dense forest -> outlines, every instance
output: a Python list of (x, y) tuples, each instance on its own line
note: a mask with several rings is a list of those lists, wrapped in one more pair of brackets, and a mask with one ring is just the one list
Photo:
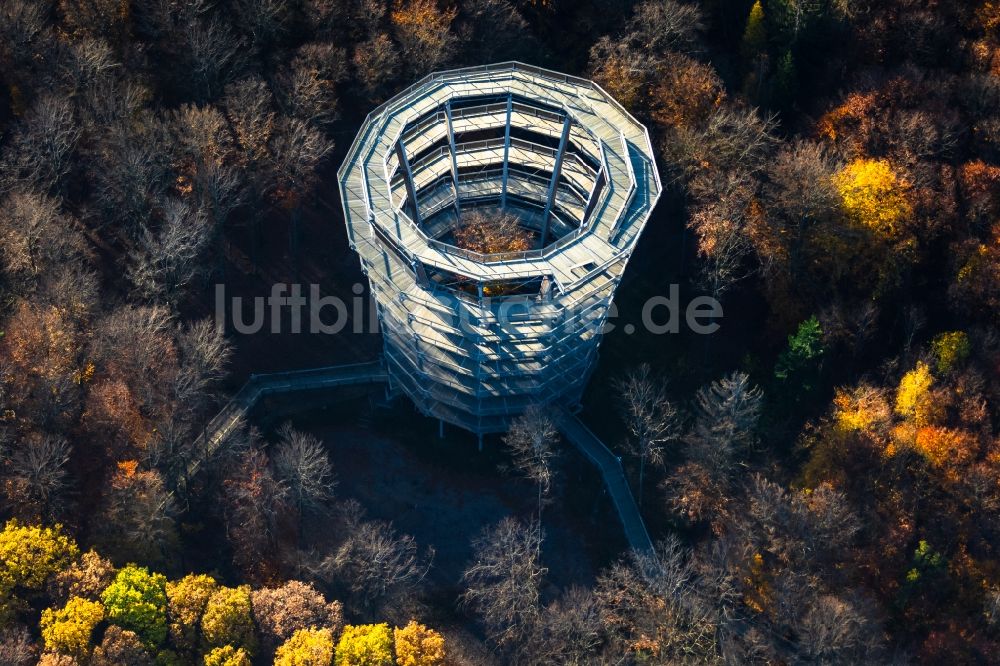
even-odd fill
[[(0, 0), (0, 518), (0, 665), (282, 664), (324, 665), (798, 663), (1000, 664), (1000, 3), (991, 0), (176, 0)], [(546, 555), (547, 519), (569, 457), (543, 411), (531, 410), (493, 443), (524, 488), (528, 509), (462, 538), (474, 554), (450, 589), (433, 584), (434, 551), (337, 489), (337, 460), (318, 437), (297, 427), (244, 425), (206, 460), (197, 435), (248, 372), (329, 358), (360, 361), (375, 345), (337, 339), (311, 351), (309, 342), (227, 336), (212, 322), (212, 284), (227, 282), (259, 295), (267, 284), (328, 271), (361, 280), (344, 237), (334, 171), (368, 110), (430, 71), (514, 59), (594, 79), (650, 128), (665, 191), (620, 291), (662, 293), (670, 281), (722, 301), (727, 316), (717, 337), (608, 338), (582, 414), (622, 456), (659, 556), (618, 555), (583, 586), (554, 584), (561, 562)]]

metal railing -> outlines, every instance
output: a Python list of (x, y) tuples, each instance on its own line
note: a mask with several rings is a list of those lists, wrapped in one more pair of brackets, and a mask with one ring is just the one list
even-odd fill
[[(370, 113), (366, 122), (387, 111), (392, 105), (402, 103), (411, 93), (429, 83), (462, 80), (470, 81), (475, 80), (476, 75), (503, 72), (523, 72), (554, 81), (585, 86), (602, 93), (606, 97), (606, 101), (620, 111), (645, 132), (645, 136), (648, 143), (648, 131), (630, 114), (598, 85), (588, 80), (516, 62), (508, 62), (494, 65), (489, 65), (446, 71), (428, 75)], [(578, 232), (562, 237), (560, 246), (550, 245), (540, 251), (526, 251), (523, 255), (517, 256), (510, 253), (491, 259), (491, 255), (457, 253), (464, 258), (481, 263), (511, 262), (520, 260), (527, 261), (543, 258), (574, 240), (584, 231), (582, 225)], [(357, 149), (360, 140), (367, 140), (368, 132), (357, 135), (348, 152), (349, 157), (338, 171), (338, 177), (342, 179), (347, 170), (355, 161), (352, 157)], [(409, 216), (402, 215), (418, 234), (422, 232)], [(370, 208), (371, 204), (368, 183), (365, 183), (366, 207)], [(401, 122), (397, 135), (401, 135), (407, 128), (407, 122)], [(584, 127), (600, 146), (601, 142), (589, 128)], [(447, 246), (444, 250), (456, 255), (453, 246)], [(436, 121), (436, 114), (422, 122)], [(659, 191), (659, 179), (654, 168), (654, 175)], [(350, 216), (347, 206), (345, 201), (345, 214)], [(627, 147), (624, 160), (628, 161)], [(390, 181), (386, 172), (387, 187)], [(633, 175), (632, 187), (635, 187)], [(385, 159), (389, 159), (389, 151)]]

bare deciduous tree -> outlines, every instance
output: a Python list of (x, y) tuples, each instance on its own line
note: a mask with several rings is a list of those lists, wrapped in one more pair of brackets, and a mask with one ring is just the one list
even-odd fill
[(164, 217), (160, 229), (155, 231), (144, 225), (139, 239), (140, 249), (133, 256), (127, 274), (137, 295), (148, 301), (165, 303), (175, 308), (188, 291), (193, 283), (204, 271), (203, 256), (211, 238), (211, 228), (207, 213), (199, 208), (193, 208), (184, 201), (170, 199), (164, 207)]
[(258, 446), (251, 446), (239, 456), (237, 465), (229, 473), (223, 483), (224, 503), (224, 513), (230, 541), (233, 545), (235, 563), (248, 575), (259, 576), (267, 572), (272, 561), (281, 525), (288, 512), (288, 487), (274, 476), (267, 456)]
[(162, 395), (164, 374), (169, 368), (167, 361), (172, 359), (174, 352), (173, 333), (176, 325), (169, 310), (162, 306), (138, 307), (129, 305), (118, 308), (97, 322), (92, 342), (93, 360), (115, 375), (127, 378), (130, 386), (135, 394), (146, 403), (153, 404)]
[[(704, 126), (679, 128), (664, 142), (663, 147), (668, 159), (681, 176), (690, 181), (697, 174), (708, 169), (719, 176), (727, 174), (736, 173), (756, 176), (764, 170), (776, 141), (775, 132), (778, 123), (773, 116), (762, 117), (755, 109), (743, 110), (726, 105), (718, 107), (709, 116)], [(704, 196), (710, 196), (712, 190), (706, 190)]]
[(771, 207), (778, 211), (790, 222), (799, 221), (804, 228), (825, 221), (840, 208), (841, 201), (831, 178), (838, 168), (822, 144), (801, 140), (778, 151), (767, 167), (768, 184), (763, 189)]
[(821, 594), (812, 602), (799, 607), (803, 612), (795, 626), (797, 661), (817, 663), (871, 663), (882, 662), (885, 656), (885, 643), (869, 603), (858, 597), (838, 596), (831, 594)]
[(294, 204), (301, 205), (301, 199), (309, 193), (317, 180), (316, 169), (333, 148), (333, 144), (314, 128), (305, 122), (294, 118), (279, 124), (270, 143), (272, 186), (274, 190), (291, 199)]
[(0, 662), (6, 666), (29, 666), (38, 663), (38, 648), (32, 641), (30, 632), (25, 626), (11, 622), (0, 631)]
[(82, 264), (66, 262), (45, 275), (35, 294), (39, 302), (59, 308), (68, 313), (76, 321), (89, 323), (94, 313), (98, 310), (99, 296), (99, 285), (97, 275)]
[(754, 475), (750, 482), (746, 511), (732, 523), (741, 539), (751, 544), (755, 552), (769, 552), (796, 571), (820, 571), (831, 558), (836, 559), (859, 531), (860, 525), (845, 496), (825, 482), (809, 493), (791, 492), (759, 475)]
[(66, 438), (50, 435), (33, 435), (23, 439), (14, 446), (8, 457), (9, 476), (5, 485), (8, 499), (18, 507), (21, 513), (48, 521), (52, 521), (60, 507), (66, 489), (68, 471), (66, 467), (70, 456), (71, 448)]
[(761, 234), (759, 229), (754, 244), (766, 276), (787, 275), (787, 280), (796, 282), (813, 277), (813, 271), (804, 270), (816, 262), (823, 263), (827, 260), (822, 243), (817, 243), (819, 232), (831, 239), (850, 235), (850, 226), (838, 224), (837, 218), (841, 208), (841, 200), (832, 180), (837, 166), (821, 144), (807, 141), (799, 141), (778, 151), (767, 168), (767, 179), (762, 191), (768, 214), (764, 217), (766, 232)]
[(649, 0), (636, 6), (632, 16), (627, 25), (627, 38), (643, 51), (661, 56), (671, 51), (689, 53), (697, 50), (701, 32), (704, 28), (701, 11), (695, 3), (682, 3), (675, 0)]
[(66, 44), (66, 55), (60, 59), (58, 73), (60, 81), (68, 93), (74, 96), (83, 94), (106, 80), (114, 77), (115, 70), (122, 66), (117, 61), (110, 45), (104, 40), (86, 36)]
[[(225, 164), (209, 163), (200, 167), (195, 174), (195, 188), (201, 199), (201, 209), (206, 211), (210, 215), (213, 232), (217, 240), (222, 238), (224, 226), (231, 213), (245, 202), (247, 194), (245, 177), (239, 169)], [(223, 253), (219, 251), (219, 261), (223, 259)]]
[(304, 203), (318, 181), (318, 167), (333, 149), (333, 144), (316, 128), (299, 118), (290, 118), (279, 124), (270, 144), (270, 174), (269, 191), (275, 198), (291, 211), (291, 243), (293, 253), (297, 251), (299, 221)]
[(164, 144), (164, 128), (158, 119), (147, 112), (144, 117), (106, 128), (105, 134), (97, 143), (91, 164), (91, 176), (94, 188), (93, 195), (103, 214), (106, 221), (116, 223), (129, 235), (138, 236), (160, 203), (169, 181), (169, 152)]
[(182, 159), (191, 161), (197, 164), (220, 163), (228, 159), (234, 149), (233, 141), (224, 115), (216, 108), (212, 106), (183, 105), (171, 114), (170, 123), (171, 134), (175, 140), (174, 149)]
[(247, 199), (248, 179), (243, 169), (239, 168), (241, 161), (237, 141), (226, 117), (217, 108), (210, 106), (199, 107), (192, 105), (184, 105), (172, 115), (170, 126), (176, 142), (175, 147), (181, 178), (189, 180), (200, 202), (198, 209), (206, 213), (210, 221), (211, 233), (219, 245), (217, 254), (220, 270), (223, 265), (224, 252), (221, 246), (225, 225), (231, 213)]
[(234, 5), (239, 24), (245, 33), (249, 35), (251, 44), (255, 50), (262, 51), (273, 45), (287, 30), (291, 12), (290, 3), (286, 0), (235, 0)]
[(433, 561), (434, 551), (430, 548), (422, 554), (413, 536), (397, 534), (391, 524), (381, 521), (363, 521), (359, 510), (349, 509), (345, 527), (346, 538), (336, 551), (311, 567), (313, 575), (330, 583), (342, 586), (351, 592), (350, 600), (358, 605), (357, 610), (371, 617), (387, 618), (400, 622), (417, 610), (425, 579)]
[(552, 421), (540, 407), (533, 405), (527, 409), (525, 413), (512, 422), (504, 441), (511, 453), (514, 465), (523, 475), (536, 484), (538, 493), (537, 504), (537, 521), (540, 529), (543, 497), (549, 492), (554, 475), (553, 462), (556, 455), (553, 447), (558, 437), (558, 432)]
[(80, 137), (81, 130), (73, 112), (73, 106), (70, 100), (54, 94), (48, 94), (39, 98), (15, 133), (10, 147), (0, 164), (0, 187), (7, 190), (18, 186), (23, 189), (50, 192), (59, 190), (63, 180), (72, 168), (72, 157)]
[(314, 436), (296, 430), (287, 422), (279, 430), (279, 441), (275, 448), (272, 458), (277, 474), (289, 488), (291, 498), (301, 512), (319, 508), (332, 497), (336, 482), (332, 467), (322, 442)]
[(148, 560), (163, 563), (172, 561), (178, 542), (178, 536), (174, 519), (177, 514), (177, 507), (158, 472), (139, 470), (135, 461), (127, 461), (120, 464), (110, 481), (96, 530), (104, 552), (112, 553), (122, 560)]
[(550, 664), (571, 665), (590, 663), (599, 663), (595, 658), (605, 640), (601, 609), (592, 590), (573, 585), (557, 599), (544, 608), (537, 627), (524, 654), (525, 663), (541, 666)]
[(397, 4), (390, 15), (395, 37), (401, 48), (403, 66), (412, 76), (416, 77), (436, 69), (447, 62), (453, 55), (458, 37), (449, 29), (457, 14), (457, 9), (449, 8), (442, 10), (434, 0), (409, 0)]
[(336, 84), (347, 77), (346, 52), (328, 43), (310, 43), (299, 48), (288, 69), (281, 78), (281, 86), (286, 106), (293, 116), (322, 128), (328, 126), (337, 116)]
[(3, 260), (3, 266), (8, 273), (28, 278), (31, 284), (36, 284), (40, 276), (57, 272), (60, 266), (78, 262), (86, 255), (86, 244), (74, 221), (61, 212), (58, 200), (47, 196), (28, 192), (13, 192), (0, 206), (0, 256)]
[(649, 364), (642, 364), (614, 384), (620, 395), (622, 413), (628, 434), (627, 445), (630, 453), (639, 459), (638, 504), (642, 507), (645, 464), (662, 465), (665, 446), (680, 435), (680, 414), (668, 398), (665, 381), (653, 378)]
[(637, 5), (623, 33), (616, 37), (606, 36), (600, 38), (589, 51), (589, 67), (595, 80), (609, 91), (625, 106), (631, 108), (646, 100), (650, 87), (672, 57), (698, 50), (699, 34), (703, 27), (700, 10), (694, 4), (684, 4), (671, 0), (651, 0)]
[(386, 97), (389, 91), (389, 86), (399, 75), (401, 67), (400, 58), (397, 47), (388, 35), (380, 32), (372, 37), (369, 41), (358, 44), (355, 48), (352, 60), (357, 77), (367, 93), (373, 100), (380, 101)]
[(752, 270), (747, 265), (747, 258), (753, 247), (746, 225), (756, 182), (742, 173), (717, 173), (713, 171), (698, 176), (691, 182), (699, 189), (698, 197), (702, 202), (694, 208), (688, 226), (694, 233), (697, 239), (698, 252), (703, 262), (700, 268), (700, 279), (704, 287), (715, 299), (719, 299), (740, 280), (748, 276)]
[(45, 4), (31, 0), (6, 0), (0, 3), (0, 62), (7, 72), (26, 71), (39, 44), (44, 38), (49, 29), (47, 25), (50, 7)]
[(532, 45), (532, 36), (527, 22), (511, 0), (470, 0), (462, 4), (459, 32), (465, 57), (474, 62), (496, 62), (522, 59)]
[(710, 521), (714, 527), (724, 524), (731, 518), (727, 510), (731, 496), (729, 480), (716, 478), (714, 474), (698, 463), (686, 463), (675, 469), (660, 485), (665, 492), (669, 510), (691, 524), (706, 520)]
[(762, 391), (751, 383), (748, 374), (735, 372), (730, 375), (701, 388), (696, 395), (697, 412), (694, 427), (685, 438), (690, 458), (715, 474), (726, 476), (738, 462), (737, 456), (751, 447), (756, 441), (756, 427), (762, 404)]
[(82, 121), (88, 132), (98, 136), (105, 128), (126, 123), (141, 113), (144, 107), (149, 101), (151, 92), (145, 84), (133, 77), (120, 78), (109, 76), (102, 76), (93, 81), (83, 92), (80, 107)]
[(501, 649), (513, 651), (522, 645), (537, 625), (540, 609), (540, 589), (547, 570), (540, 562), (539, 555), (543, 534), (541, 530), (523, 524), (511, 517), (507, 517), (494, 526), (486, 528), (474, 542), (474, 559), (464, 573), (462, 580), (466, 587), (461, 600), (478, 615), (490, 638)]
[(617, 563), (599, 577), (595, 593), (600, 603), (603, 621), (622, 654), (648, 655), (657, 663), (716, 663), (721, 661), (719, 640), (720, 626), (724, 621), (718, 609), (725, 600), (714, 598), (716, 590), (701, 577), (695, 565), (676, 539), (672, 537), (658, 545), (656, 555), (633, 554), (631, 561)]
[(240, 165), (252, 169), (267, 159), (269, 143), (275, 130), (276, 116), (273, 107), (273, 98), (267, 85), (259, 78), (251, 77), (226, 86), (224, 105), (241, 156)]
[(195, 322), (180, 330), (177, 337), (178, 345), (181, 354), (179, 375), (187, 390), (177, 391), (177, 398), (180, 405), (192, 408), (194, 400), (203, 400), (212, 386), (225, 377), (227, 365), (232, 354), (232, 346), (225, 338), (217, 323), (209, 317)]
[(209, 19), (195, 18), (188, 21), (177, 30), (177, 54), (181, 59), (185, 66), (178, 66), (177, 71), (183, 75), (178, 85), (189, 90), (194, 97), (204, 100), (211, 99), (229, 82), (242, 63), (241, 49), (243, 45), (230, 28), (229, 24), (213, 17)]
[(73, 36), (90, 35), (100, 36), (112, 41), (122, 37), (127, 25), (128, 13), (122, 11), (116, 0), (58, 0), (57, 4), (61, 18), (65, 26)]

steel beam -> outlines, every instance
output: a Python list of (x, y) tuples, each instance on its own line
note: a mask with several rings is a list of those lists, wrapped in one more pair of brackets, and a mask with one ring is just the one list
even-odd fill
[(409, 161), (406, 152), (403, 138), (401, 135), (396, 145), (396, 151), (399, 162), (404, 170), (404, 179), (407, 192), (409, 198), (412, 203), (414, 222), (419, 226), (421, 223), (418, 201), (414, 184), (413, 175)]
[(557, 183), (560, 177), (563, 158), (571, 126), (571, 119), (569, 114), (565, 114), (563, 128), (548, 190), (546, 205), (543, 215), (543, 224), (540, 243), (540, 247), (544, 247), (547, 241), (550, 217), (554, 202)]
[(508, 175), (509, 169), (508, 165), (510, 144), (511, 123), (512, 109), (512, 94), (508, 94), (507, 100), (506, 117), (504, 140), (504, 149), (502, 171), (502, 189), (500, 207), (505, 210), (506, 204), (508, 181)]
[(581, 225), (586, 224), (603, 187), (606, 183), (605, 168), (602, 166), (597, 175), (588, 197), (583, 214)]
[(451, 110), (451, 102), (450, 100), (445, 103), (445, 109), (447, 124), (447, 129), (452, 165), (452, 169), (453, 183), (455, 195), (454, 204), (456, 217), (460, 217), (459, 186), (459, 175), (457, 163), (457, 151), (454, 136), (453, 124)]

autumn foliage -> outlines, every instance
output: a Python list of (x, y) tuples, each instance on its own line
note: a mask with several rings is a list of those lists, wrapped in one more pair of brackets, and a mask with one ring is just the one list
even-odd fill
[(898, 233), (901, 225), (912, 211), (905, 197), (906, 182), (900, 179), (886, 160), (860, 159), (851, 162), (834, 176), (834, 182), (842, 198), (844, 207), (851, 219), (879, 235), (891, 237)]
[(523, 228), (517, 215), (503, 211), (493, 213), (477, 209), (463, 214), (460, 225), (453, 231), (455, 243), (460, 248), (487, 255), (526, 251), (532, 247), (532, 235)]

